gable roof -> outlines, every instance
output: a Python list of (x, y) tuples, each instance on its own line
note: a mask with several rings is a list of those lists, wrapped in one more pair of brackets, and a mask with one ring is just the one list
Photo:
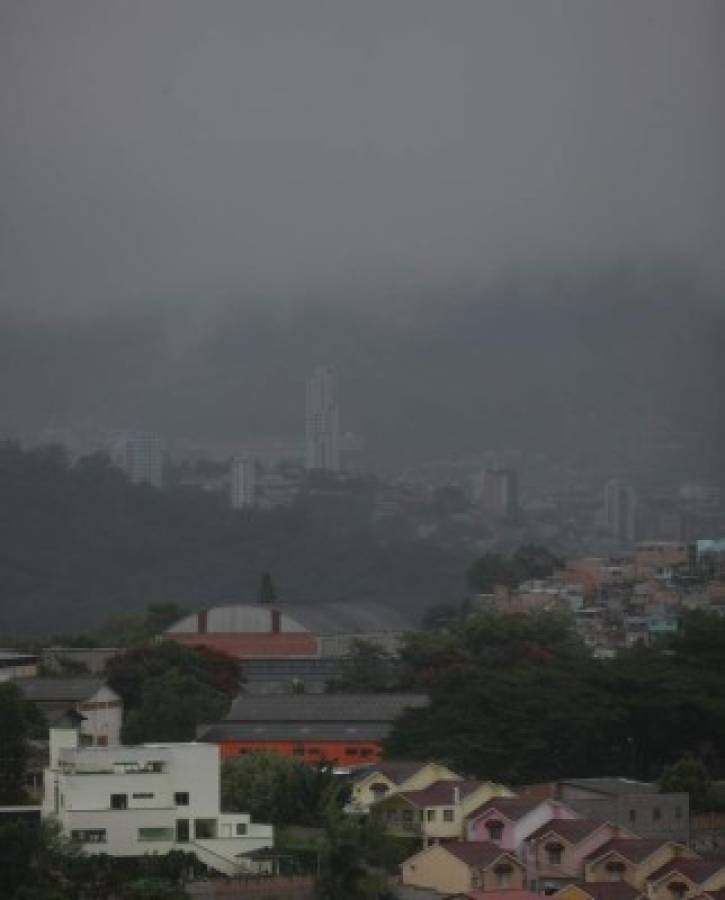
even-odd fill
[(555, 834), (574, 846), (603, 826), (609, 824), (601, 820), (581, 818), (583, 819), (559, 819), (551, 820), (534, 831), (526, 840), (530, 841), (539, 839), (547, 834)]
[(491, 811), (495, 811), (499, 813), (510, 821), (517, 821), (531, 811), (539, 806), (542, 801), (516, 797), (494, 797), (484, 803), (469, 814), (468, 819), (480, 817)]
[(404, 693), (381, 693), (377, 694), (321, 694), (237, 695), (226, 718), (227, 722), (337, 722), (344, 721), (391, 722), (407, 709), (428, 706), (428, 697), (422, 694)]
[(89, 699), (102, 687), (107, 686), (103, 679), (83, 677), (74, 678), (34, 677), (30, 678), (20, 679), (15, 682), (22, 692), (26, 700), (39, 703), (77, 703)]
[(587, 861), (595, 861), (613, 852), (632, 863), (640, 863), (662, 846), (673, 842), (662, 838), (613, 838), (586, 857)]
[(680, 874), (688, 878), (696, 884), (703, 882), (721, 870), (725, 868), (725, 859), (708, 859), (686, 858), (681, 857), (672, 860), (649, 875), (648, 881), (657, 882), (673, 874)]
[(562, 888), (562, 892), (568, 887), (574, 887), (587, 894), (595, 900), (635, 900), (643, 893), (624, 881), (614, 881), (612, 882), (579, 882)]
[(391, 799), (403, 798), (415, 806), (421, 808), (436, 806), (453, 806), (455, 802), (455, 790), (459, 790), (459, 795), (462, 800), (486, 784), (478, 781), (462, 780), (458, 781), (440, 780), (426, 788), (414, 791), (407, 791), (392, 795)]
[(695, 895), (691, 900), (725, 900), (725, 888), (721, 888), (716, 890), (710, 890), (699, 895)]
[(357, 771), (354, 780), (359, 783), (370, 777), (381, 775), (398, 786), (430, 764), (426, 762), (416, 762), (400, 760), (390, 760), (388, 761), (381, 761), (373, 765), (368, 765)]
[(445, 841), (439, 845), (463, 862), (470, 866), (476, 866), (482, 868), (488, 867), (500, 857), (505, 856), (509, 857), (520, 865), (518, 861), (508, 852), (491, 842)]

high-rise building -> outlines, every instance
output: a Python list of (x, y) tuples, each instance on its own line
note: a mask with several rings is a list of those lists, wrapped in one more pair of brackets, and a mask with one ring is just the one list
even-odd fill
[(632, 486), (618, 479), (610, 479), (604, 487), (604, 507), (606, 528), (611, 536), (622, 546), (628, 546), (634, 544), (636, 537), (636, 511), (637, 505), (635, 492)]
[(126, 473), (130, 481), (136, 484), (148, 484), (161, 489), (164, 482), (164, 452), (161, 440), (157, 436), (146, 433), (136, 433), (128, 436), (123, 442), (120, 449), (120, 465)]
[(332, 472), (339, 472), (341, 467), (339, 411), (337, 397), (337, 381), (334, 369), (330, 367), (318, 367), (306, 381), (306, 432), (305, 465), (308, 470), (324, 470)]
[(248, 457), (235, 457), (231, 465), (231, 504), (234, 509), (250, 508), (256, 504), (256, 470), (255, 461)]
[(507, 468), (486, 468), (483, 473), (480, 496), (481, 506), (485, 511), (496, 516), (505, 517), (515, 516), (518, 510), (518, 479), (515, 471)]

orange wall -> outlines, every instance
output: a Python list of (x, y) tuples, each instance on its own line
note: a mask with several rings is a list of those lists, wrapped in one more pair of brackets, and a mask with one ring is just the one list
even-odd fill
[(225, 741), (219, 742), (222, 759), (237, 757), (245, 752), (274, 752), (300, 759), (308, 763), (324, 761), (337, 764), (359, 764), (380, 760), (382, 753), (381, 745), (373, 741), (350, 741), (344, 742), (322, 741), (306, 741), (302, 742), (284, 741), (251, 741)]

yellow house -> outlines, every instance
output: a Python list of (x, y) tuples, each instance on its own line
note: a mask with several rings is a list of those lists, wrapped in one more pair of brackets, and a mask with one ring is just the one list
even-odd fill
[(509, 797), (514, 795), (505, 785), (489, 782), (440, 780), (421, 790), (398, 792), (374, 804), (370, 812), (380, 819), (389, 833), (398, 836), (419, 836), (425, 845), (430, 845), (441, 839), (461, 839), (465, 837), (465, 820), (468, 815), (493, 797)]
[(683, 900), (703, 893), (719, 891), (725, 887), (725, 859), (704, 859), (682, 858), (671, 861), (651, 874), (647, 881), (647, 893), (650, 900)]
[(588, 856), (585, 865), (585, 882), (624, 881), (644, 892), (647, 880), (652, 873), (676, 859), (683, 858), (697, 859), (697, 854), (685, 846), (674, 842), (655, 838), (615, 838), (602, 846)]
[(558, 900), (645, 900), (644, 895), (638, 890), (624, 881), (618, 882), (573, 883), (562, 888), (550, 897)]
[(461, 777), (442, 764), (431, 762), (390, 761), (377, 763), (373, 770), (367, 772), (354, 781), (348, 811), (353, 812), (367, 812), (372, 804), (397, 792), (423, 790), (438, 781), (461, 781)]
[(522, 889), (525, 885), (525, 869), (514, 855), (489, 842), (450, 841), (428, 847), (403, 862), (400, 867), (402, 883), (407, 886), (432, 889), (444, 894), (459, 894), (478, 889), (485, 891)]

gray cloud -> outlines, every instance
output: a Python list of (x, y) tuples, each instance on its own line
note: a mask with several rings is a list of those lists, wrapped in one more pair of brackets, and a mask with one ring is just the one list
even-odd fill
[(2, 208), (0, 215), (0, 303), (16, 315), (86, 313), (119, 304), (175, 300), (193, 305), (235, 295), (292, 298), (336, 294), (338, 299), (365, 297), (364, 285), (478, 283), (504, 264), (598, 260), (618, 256), (677, 255), (718, 285), (723, 275), (725, 127), (722, 112), (725, 18), (720, 0), (456, 0), (368, 0), (364, 3), (209, 0), (2, 0), (0, 7), (0, 84)]

